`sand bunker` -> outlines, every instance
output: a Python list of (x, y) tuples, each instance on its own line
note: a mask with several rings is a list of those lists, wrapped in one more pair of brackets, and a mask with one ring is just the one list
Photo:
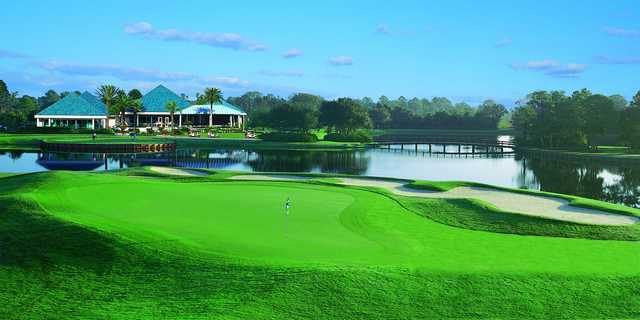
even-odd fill
[(167, 167), (161, 167), (153, 166), (155, 167), (150, 167), (150, 170), (158, 173), (170, 175), (181, 176), (206, 176), (207, 174), (203, 172), (194, 170), (183, 169)]

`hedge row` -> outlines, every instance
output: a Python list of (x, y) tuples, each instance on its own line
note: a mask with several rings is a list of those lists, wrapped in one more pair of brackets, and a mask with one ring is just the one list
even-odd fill
[(266, 141), (289, 142), (316, 142), (319, 140), (315, 134), (307, 133), (302, 133), (280, 132), (271, 132), (269, 133), (264, 133), (260, 135), (260, 139)]

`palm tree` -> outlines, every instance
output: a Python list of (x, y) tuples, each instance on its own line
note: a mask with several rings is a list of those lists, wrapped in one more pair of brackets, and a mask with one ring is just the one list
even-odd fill
[(122, 91), (113, 85), (102, 85), (96, 90), (96, 94), (100, 99), (106, 106), (109, 113), (111, 113), (113, 104), (114, 104), (115, 100), (118, 95), (118, 93)]
[(213, 104), (216, 104), (221, 103), (223, 98), (222, 93), (218, 88), (206, 88), (205, 92), (204, 93), (204, 100), (210, 105), (209, 116), (209, 126), (211, 127), (213, 124)]
[(125, 113), (132, 104), (133, 100), (126, 95), (122, 90), (117, 95), (114, 102), (112, 107), (111, 112), (118, 115), (119, 121), (119, 125), (122, 126), (125, 122)]
[(141, 99), (136, 99), (132, 101), (131, 100), (130, 108), (133, 114), (134, 118), (135, 128), (137, 128), (138, 124), (138, 113), (142, 112), (143, 111), (143, 107)]
[(171, 129), (172, 133), (174, 129), (174, 113), (180, 111), (178, 106), (176, 102), (174, 101), (168, 101), (165, 107), (166, 111), (170, 113), (171, 119)]

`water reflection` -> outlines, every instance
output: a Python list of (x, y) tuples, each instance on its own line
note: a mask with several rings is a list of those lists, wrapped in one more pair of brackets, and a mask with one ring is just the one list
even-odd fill
[(620, 203), (634, 207), (640, 207), (640, 166), (627, 165), (623, 166), (606, 165), (596, 162), (547, 159), (533, 155), (524, 156), (520, 155), (515, 158), (521, 162), (524, 173), (529, 171), (533, 172), (529, 177), (521, 175), (521, 185), (546, 191), (576, 195), (595, 199), (599, 199), (614, 203)]
[(430, 154), (421, 150), (399, 150), (393, 148), (389, 150), (325, 151), (258, 150), (219, 150), (185, 149), (170, 153), (138, 154), (47, 153), (27, 151), (0, 151), (0, 172), (31, 172), (47, 170), (107, 170), (140, 166), (176, 166), (196, 168), (225, 169), (245, 171), (290, 172), (318, 172), (435, 180), (466, 180), (510, 187), (521, 187), (582, 196), (640, 208), (640, 167), (629, 165), (613, 165), (594, 162), (559, 160), (530, 155), (517, 155), (513, 156), (489, 155), (464, 156)]

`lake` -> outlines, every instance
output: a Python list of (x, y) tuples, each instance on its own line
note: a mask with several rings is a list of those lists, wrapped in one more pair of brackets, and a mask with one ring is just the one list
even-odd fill
[(85, 153), (47, 153), (32, 151), (0, 151), (0, 172), (33, 172), (49, 170), (107, 170), (148, 165), (173, 165), (186, 167), (251, 171), (344, 173), (359, 175), (432, 180), (461, 180), (478, 182), (507, 187), (526, 188), (577, 195), (640, 208), (640, 166), (618, 165), (587, 161), (552, 160), (530, 155), (484, 155), (478, 156), (438, 155), (412, 150), (401, 150), (395, 147), (389, 150), (378, 149), (339, 151), (244, 150), (218, 149), (214, 150), (182, 149), (174, 153), (109, 155)]

